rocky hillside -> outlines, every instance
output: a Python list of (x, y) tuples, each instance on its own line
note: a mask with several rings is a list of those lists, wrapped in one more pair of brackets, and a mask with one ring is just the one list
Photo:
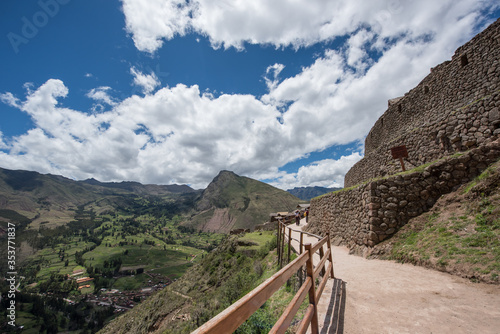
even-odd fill
[(239, 176), (232, 172), (228, 171), (221, 171), (208, 186), (203, 192), (197, 203), (196, 208), (197, 213), (185, 224), (204, 231), (213, 231), (226, 233), (233, 229), (243, 228), (244, 229), (252, 229), (257, 225), (268, 221), (270, 213), (280, 211), (292, 211), (301, 201), (296, 197), (284, 191), (259, 181), (244, 177)]

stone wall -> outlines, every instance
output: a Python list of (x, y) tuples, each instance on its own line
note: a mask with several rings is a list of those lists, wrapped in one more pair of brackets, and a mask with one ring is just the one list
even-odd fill
[(396, 146), (407, 145), (409, 156), (405, 161), (407, 169), (421, 165), (442, 157), (483, 145), (488, 138), (497, 137), (500, 132), (500, 20), (498, 20), (463, 46), (457, 49), (451, 60), (443, 63), (432, 69), (430, 74), (417, 86), (402, 97), (389, 101), (389, 107), (372, 128), (365, 141), (365, 156), (346, 174), (344, 186), (349, 187), (375, 177), (395, 174), (401, 170), (400, 162), (392, 159), (390, 149)]
[(363, 244), (369, 230), (369, 217), (366, 209), (367, 197), (367, 185), (363, 185), (349, 191), (340, 191), (329, 193), (311, 200), (309, 215), (309, 227), (308, 231), (323, 236), (329, 233), (332, 239), (332, 243), (336, 245), (342, 244), (353, 245), (359, 245)]
[(494, 141), (488, 140), (480, 147), (444, 158), (420, 170), (390, 176), (368, 183), (360, 185), (352, 189), (335, 192), (311, 200), (310, 212), (309, 231), (321, 235), (330, 234), (335, 244), (345, 244), (351, 249), (360, 246), (373, 246), (394, 234), (411, 219), (429, 210), (441, 195), (448, 193), (471, 180), (500, 158), (500, 138)]

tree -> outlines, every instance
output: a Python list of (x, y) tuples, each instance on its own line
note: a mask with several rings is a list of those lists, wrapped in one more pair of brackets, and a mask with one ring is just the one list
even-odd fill
[(67, 324), (67, 318), (64, 316), (62, 316), (60, 320), (59, 325), (62, 328), (66, 328)]

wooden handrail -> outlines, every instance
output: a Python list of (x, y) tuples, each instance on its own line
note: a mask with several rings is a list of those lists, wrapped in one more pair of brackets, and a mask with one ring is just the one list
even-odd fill
[[(285, 333), (307, 295), (309, 296), (309, 305), (304, 316), (299, 325), (297, 333), (305, 333), (311, 324), (311, 333), (318, 334), (318, 320), (317, 305), (329, 276), (334, 277), (331, 247), (329, 236), (322, 238), (315, 236), (320, 240), (313, 245), (309, 243), (304, 245), (305, 250), (302, 254), (302, 243), (303, 239), (301, 234), (299, 251), (301, 254), (293, 261), (289, 263), (270, 278), (236, 302), (193, 332), (193, 334), (217, 334), (232, 333), (256, 311), (299, 270), (305, 265), (307, 272), (307, 277), (286, 309), (269, 333)], [(278, 226), (277, 240), (278, 262), (282, 264), (285, 238), (286, 236), (285, 225), (280, 222)], [(321, 258), (315, 270), (313, 262), (313, 254), (320, 249)], [(320, 272), (326, 272), (322, 279), (317, 288), (315, 282)], [(288, 237), (289, 253), (291, 246), (291, 228)], [(330, 261), (327, 271), (324, 267), (327, 260)], [(323, 247), (326, 243), (328, 250), (324, 254)], [(304, 234), (308, 233), (297, 231)]]

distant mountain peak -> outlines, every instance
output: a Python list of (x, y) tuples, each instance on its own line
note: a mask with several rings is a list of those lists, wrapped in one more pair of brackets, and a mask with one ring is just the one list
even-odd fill
[(300, 201), (299, 199), (288, 193), (263, 182), (246, 177), (238, 175), (232, 171), (222, 170), (205, 189), (195, 207), (200, 214), (192, 218), (191, 225), (197, 228), (208, 231), (229, 232), (229, 230), (236, 228), (248, 228), (252, 229), (255, 225), (265, 223), (272, 212), (293, 210)]
[(323, 195), (323, 194), (335, 191), (340, 189), (342, 188), (328, 188), (316, 186), (311, 186), (313, 187), (296, 187), (292, 189), (287, 190), (289, 193), (305, 201), (310, 201), (312, 198)]

